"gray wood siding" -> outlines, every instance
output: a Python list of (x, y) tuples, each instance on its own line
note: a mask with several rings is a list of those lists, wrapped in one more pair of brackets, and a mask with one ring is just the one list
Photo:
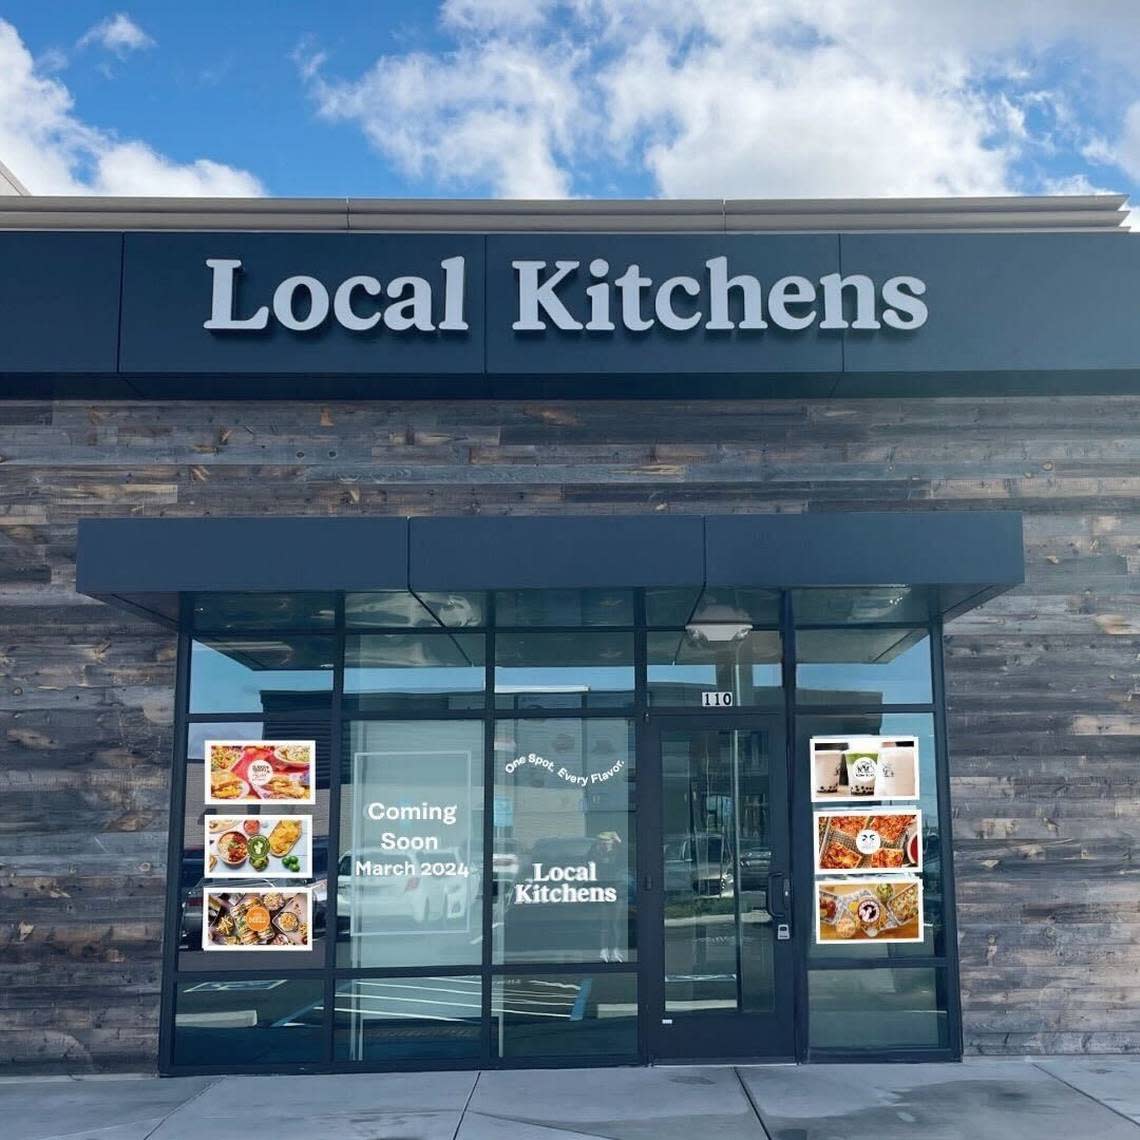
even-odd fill
[(74, 594), (75, 523), (79, 517), (120, 515), (743, 512), (1013, 508), (1025, 512), (1028, 584), (949, 627), (947, 665), (966, 1040), (968, 1052), (1108, 1052), (1140, 1048), (1140, 892), (1134, 862), (1140, 827), (1140, 719), (1136, 712), (1140, 642), (1140, 397), (1097, 398), (687, 402), (164, 403), (0, 402), (0, 1061), (34, 1068), (153, 1067), (156, 1044), (173, 683), (173, 639), (158, 629)]

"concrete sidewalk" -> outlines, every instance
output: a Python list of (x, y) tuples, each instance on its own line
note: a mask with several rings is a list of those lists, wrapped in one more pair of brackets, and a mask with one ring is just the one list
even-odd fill
[(201, 1140), (226, 1135), (302, 1140), (566, 1140), (571, 1136), (615, 1140), (690, 1140), (695, 1135), (725, 1140), (1052, 1140), (1092, 1137), (1099, 1140), (1140, 1140), (1140, 1059), (1065, 1059), (918, 1065), (683, 1067), (289, 1077), (146, 1078), (114, 1077), (0, 1079), (0, 1117), (5, 1135), (27, 1140)]

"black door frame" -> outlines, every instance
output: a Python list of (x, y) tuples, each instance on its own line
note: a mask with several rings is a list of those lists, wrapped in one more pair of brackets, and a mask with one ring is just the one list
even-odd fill
[[(640, 1051), (643, 1061), (655, 1063), (734, 1061), (793, 1061), (799, 1056), (801, 1011), (798, 979), (804, 959), (801, 941), (808, 929), (799, 929), (794, 889), (792, 827), (792, 782), (788, 764), (788, 729), (784, 710), (744, 710), (730, 708), (719, 711), (676, 711), (647, 713), (638, 765), (638, 841), (637, 845), (639, 1000)], [(729, 1024), (727, 1041), (770, 1018), (769, 1028), (781, 1033), (779, 1052), (751, 1052), (744, 1046), (714, 1053), (704, 1046), (683, 1057), (661, 1047), (664, 1012), (663, 811), (662, 733), (678, 729), (696, 732), (764, 729), (770, 733), (769, 764), (774, 777), (773, 789), (782, 791), (783, 805), (778, 817), (773, 809), (773, 857), (769, 882), (781, 877), (779, 906), (772, 917), (791, 926), (791, 938), (773, 941), (776, 1000), (772, 1015), (739, 1013), (708, 1014), (709, 1020)], [(702, 1036), (694, 1023), (691, 1040), (699, 1043)]]

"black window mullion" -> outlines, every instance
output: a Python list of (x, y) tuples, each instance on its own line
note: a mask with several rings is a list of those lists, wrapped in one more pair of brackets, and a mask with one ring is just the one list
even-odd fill
[(795, 1056), (800, 1060), (806, 1059), (809, 1039), (808, 963), (807, 942), (814, 934), (812, 928), (815, 890), (813, 841), (810, 832), (811, 811), (809, 790), (798, 763), (798, 740), (796, 720), (797, 667), (796, 628), (792, 590), (783, 590), (781, 596), (782, 671), (785, 730), (785, 755), (789, 809), (794, 817), (789, 822), (791, 877), (793, 888), (793, 914), (803, 935), (796, 938), (798, 950), (795, 976), (795, 1003), (793, 1045)]
[(207, 643), (216, 640), (235, 640), (256, 639), (260, 637), (276, 637), (284, 639), (322, 637), (328, 638), (334, 636), (336, 626), (323, 626), (297, 627), (274, 626), (219, 629), (215, 628), (195, 628), (193, 632), (193, 640)]
[(338, 940), (337, 891), (340, 846), (341, 789), (344, 752), (343, 727), (343, 702), (346, 634), (344, 617), (345, 597), (343, 593), (337, 593), (336, 600), (334, 672), (330, 727), (330, 762), (326, 884), (326, 910), (324, 982), (323, 1041), (325, 1061), (329, 1065), (334, 1061), (335, 1001)]
[(847, 955), (833, 959), (813, 960), (809, 967), (814, 971), (841, 971), (852, 970), (856, 971), (894, 969), (944, 969), (950, 965), (949, 955), (907, 956), (867, 959)]
[(637, 962), (609, 963), (591, 960), (577, 962), (523, 961), (500, 964), (491, 966), (491, 975), (497, 977), (538, 974), (545, 975), (595, 975), (612, 974), (639, 975), (639, 966)]
[(960, 980), (953, 850), (951, 796), (950, 788), (942, 621), (940, 617), (932, 620), (930, 631), (932, 674), (932, 690), (935, 702), (934, 717), (935, 771), (936, 776), (943, 927), (944, 948), (947, 961), (947, 989), (950, 1044), (957, 1058), (963, 1053)]
[(180, 628), (177, 637), (170, 806), (167, 851), (165, 924), (163, 934), (162, 976), (159, 1035), (159, 1071), (169, 1071), (173, 1064), (179, 938), (181, 927), (181, 897), (187, 757), (187, 713), (189, 702), (189, 672), (192, 638), (188, 627), (193, 613), (193, 602), (191, 596), (183, 595), (179, 598)]
[[(221, 713), (187, 713), (186, 722), (190, 724), (199, 723), (254, 723), (263, 722), (266, 718), (266, 712), (258, 712)], [(294, 718), (300, 723), (308, 723), (326, 725), (329, 721), (329, 712), (325, 710), (300, 710), (296, 712), (289, 711), (290, 719)]]
[(495, 593), (488, 590), (486, 605), (487, 621), (485, 656), (483, 804), (482, 899), (482, 932), (480, 966), (481, 1021), (482, 1025), (481, 1043), (482, 1059), (486, 1067), (497, 1062), (492, 1014), (491, 973), (493, 951), (494, 887), (493, 857), (494, 853), (494, 800), (496, 784), (495, 743)]

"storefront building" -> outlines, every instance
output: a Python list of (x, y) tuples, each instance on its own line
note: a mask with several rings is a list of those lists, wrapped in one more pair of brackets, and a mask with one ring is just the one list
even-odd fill
[(871, 203), (498, 203), (6, 201), (0, 215), (2, 601), (0, 1058), (25, 1071), (139, 1068), (171, 1073), (557, 1066), (739, 1060), (951, 1059), (978, 1053), (1122, 1052), (1140, 1045), (1132, 1008), (1140, 941), (1135, 889), (1140, 431), (1140, 247), (1121, 230), (1122, 201), (1110, 197)]

